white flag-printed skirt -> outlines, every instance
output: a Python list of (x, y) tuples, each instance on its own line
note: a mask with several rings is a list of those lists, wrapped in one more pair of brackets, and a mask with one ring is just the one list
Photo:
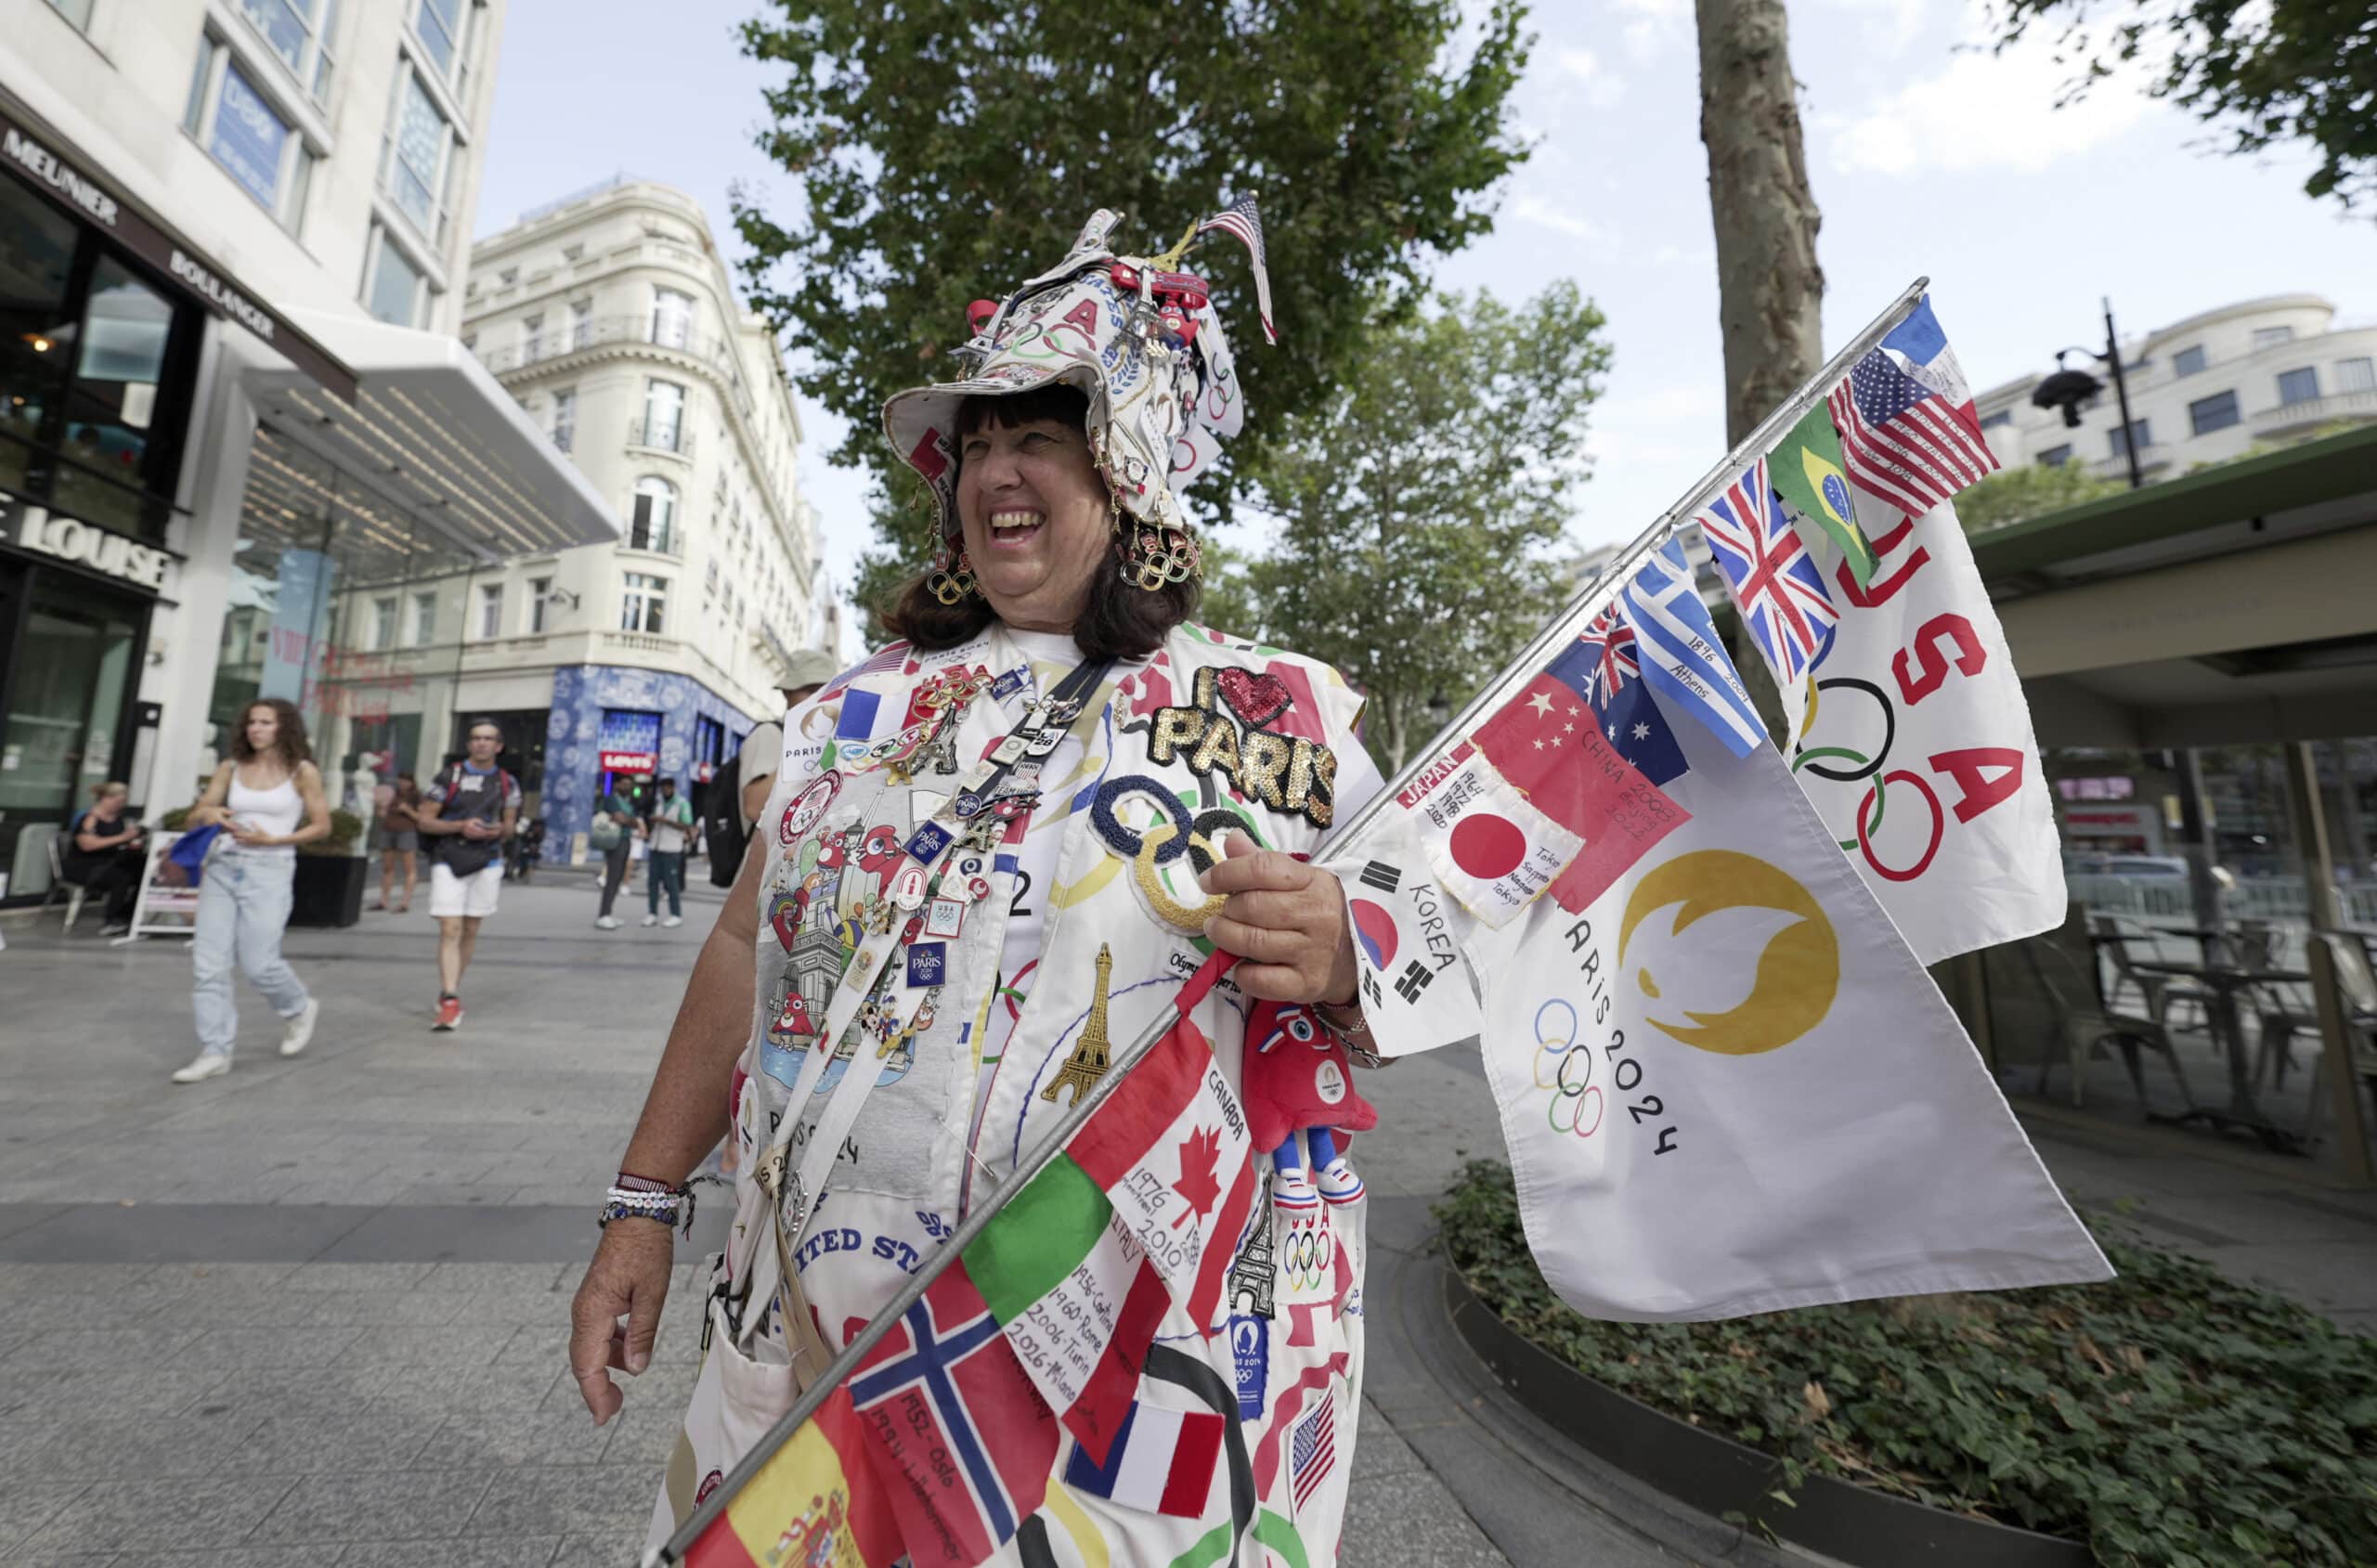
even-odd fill
[[(1360, 700), (1327, 665), (1182, 626), (1150, 658), (1116, 664), (1046, 774), (1027, 834), (954, 849), (934, 899), (903, 883), (903, 846), (1071, 667), (1033, 654), (996, 624), (982, 637), (937, 654), (889, 649), (787, 716), (783, 768), (756, 831), (766, 836), (751, 1035), (735, 1077), (736, 1214), (728, 1252), (713, 1271), (712, 1314), (705, 1363), (653, 1520), (653, 1541), (663, 1540), (798, 1395), (775, 1291), (778, 1268), (765, 1196), (754, 1180), (868, 920), (885, 920), (903, 941), (797, 1119), (789, 1157), (824, 1172), (823, 1194), (789, 1253), (825, 1350), (837, 1351), (1064, 1113), (1072, 1097), (1055, 1087), (1098, 1015), (1116, 1052), (1163, 1009), (1209, 949), (1163, 917), (1201, 902), (1192, 857), (1172, 847), (1201, 829), (1217, 851), (1222, 822), (1268, 848), (1304, 854), (1382, 783), (1353, 733)], [(1172, 1303), (1137, 1394), (1150, 1434), (1177, 1434), (1171, 1413), (1223, 1415), (1222, 1450), (1201, 1508), (1131, 1482), (1150, 1469), (1126, 1454), (1106, 1493), (1065, 1482), (1075, 1443), (1065, 1435), (1040, 1513), (990, 1561), (1023, 1565), (1292, 1561), (1334, 1562), (1360, 1402), (1365, 1202), (1292, 1212), (1261, 1202), (1240, 1238), (1222, 1305), (1201, 1325)], [(1437, 990), (1467, 1006), (1365, 1003), (1382, 1050), (1428, 1049), (1476, 1030), (1466, 970)], [(1190, 1015), (1236, 1089), (1248, 999), (1225, 978)], [(935, 693), (968, 674), (981, 689), (959, 718), (949, 771), (929, 757), (903, 783)], [(876, 1075), (828, 1167), (809, 1145), (841, 1078)], [(1000, 973), (1010, 922), (1038, 920), (1041, 940), (1028, 973)], [(1111, 953), (1101, 998), (1099, 948)]]

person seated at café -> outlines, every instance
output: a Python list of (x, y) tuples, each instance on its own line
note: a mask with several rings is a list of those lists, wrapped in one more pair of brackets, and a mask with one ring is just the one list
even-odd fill
[(118, 935), (127, 930), (146, 865), (145, 831), (127, 812), (128, 785), (117, 780), (93, 786), (94, 804), (75, 820), (62, 861), (64, 880), (83, 886), (88, 897), (104, 900), (102, 935)]

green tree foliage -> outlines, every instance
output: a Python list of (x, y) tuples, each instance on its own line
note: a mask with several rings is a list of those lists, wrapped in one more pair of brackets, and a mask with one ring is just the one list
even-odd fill
[(1214, 608), (1201, 618), (1330, 661), (1370, 695), (1368, 736), (1373, 754), (1390, 776), (1432, 734), (1431, 703), (1459, 705), (1519, 650), (1566, 596), (1574, 567), (1557, 550), (1578, 482), (1585, 478), (1585, 417), (1610, 359), (1601, 313), (1565, 280), (1515, 309), (1486, 294), (1448, 297), (1377, 337), (1344, 388), (1289, 418), (1247, 477), (1282, 530), (1272, 551), (1246, 565), (1246, 601), (1257, 623), (1233, 627)]
[(2059, 465), (2031, 464), (2002, 469), (1958, 492), (1953, 502), (1959, 521), (1968, 533), (1981, 532), (2120, 493), (2127, 487), (2124, 482), (2098, 477), (2076, 460)]
[(2058, 58), (2082, 72), (2067, 88), (2066, 102), (2084, 94), (2122, 63), (2163, 60), (2149, 89), (2224, 130), (2229, 153), (2249, 153), (2284, 143), (2307, 142), (2319, 162), (2305, 188), (2313, 196), (2336, 196), (2346, 207), (2377, 192), (2377, 4), (2372, 0), (1992, 0), (1992, 19), (2001, 50), (2035, 25), (2058, 27)]
[(898, 474), (877, 434), (880, 402), (899, 387), (950, 375), (969, 300), (1004, 292), (1054, 262), (1095, 208), (1124, 212), (1122, 242), (1153, 254), (1238, 195), (1260, 200), (1279, 345), (1263, 345), (1244, 253), (1225, 236), (1208, 236), (1190, 260), (1216, 282), (1247, 390), (1251, 422), (1201, 489), (1224, 516), (1238, 486), (1231, 470), (1260, 454), (1279, 415), (1320, 399), (1359, 356), (1372, 320), (1409, 312), (1435, 255), (1458, 249), (1491, 227), (1489, 188), (1525, 156), (1507, 106), (1528, 54), (1520, 0), (1497, 0), (1477, 17), (1457, 0), (1322, 0), (1290, 6), (1227, 0), (1119, 6), (1068, 0), (987, 6), (951, 0), (774, 0), (740, 33), (747, 55), (788, 68), (758, 144), (802, 183), (806, 210), (794, 214), (735, 200), (753, 305), (798, 334), (811, 364), (799, 384), (852, 426), (835, 461), (866, 466), (894, 482), (879, 515), (878, 585), (890, 561), (919, 559), (924, 537), (906, 509), (916, 487)]

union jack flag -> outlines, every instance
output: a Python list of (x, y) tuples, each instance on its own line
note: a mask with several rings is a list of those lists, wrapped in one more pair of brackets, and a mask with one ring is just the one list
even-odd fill
[(1762, 458), (1696, 517), (1735, 602), (1763, 654), (1784, 681), (1795, 680), (1821, 653), (1839, 616), (1825, 590), (1820, 571), (1796, 529), (1784, 518), (1769, 481), (1766, 462)]
[(1259, 318), (1267, 343), (1276, 343), (1279, 340), (1273, 324), (1266, 267), (1266, 251), (1255, 197), (1248, 195), (1198, 225), (1198, 236), (1215, 229), (1232, 236), (1245, 245), (1252, 259), (1257, 299)]
[(1334, 1465), (1333, 1393), (1325, 1386), (1314, 1409), (1293, 1429), (1290, 1457), (1293, 1507), (1300, 1513)]
[(1640, 679), (1640, 663), (1634, 630), (1614, 609), (1604, 609), (1588, 627), (1578, 639), (1584, 655), (1591, 661), (1589, 696), (1597, 707), (1607, 707), (1629, 680)]

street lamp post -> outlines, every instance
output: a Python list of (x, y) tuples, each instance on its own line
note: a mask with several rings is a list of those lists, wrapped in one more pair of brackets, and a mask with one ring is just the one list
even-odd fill
[(2078, 428), (2084, 405), (2102, 391), (2103, 382), (2085, 370), (2066, 368), (2063, 361), (2072, 354), (2085, 354), (2110, 369), (2121, 418), (2121, 438), (2131, 488), (2143, 487), (2142, 471), (2137, 448), (2136, 431), (2109, 296), (2102, 301), (2106, 338), (2103, 351), (2072, 346), (2057, 352), (2058, 369), (2041, 381), (2031, 396), (2034, 407), (2059, 408), (2066, 427)]
[(2123, 424), (2124, 439), (2130, 485), (2133, 489), (2142, 487), (2142, 475), (2137, 450), (2137, 432), (2126, 390), (2125, 376), (2119, 349), (2109, 296), (2101, 300), (2106, 331), (2106, 349), (2098, 358), (2110, 367)]

